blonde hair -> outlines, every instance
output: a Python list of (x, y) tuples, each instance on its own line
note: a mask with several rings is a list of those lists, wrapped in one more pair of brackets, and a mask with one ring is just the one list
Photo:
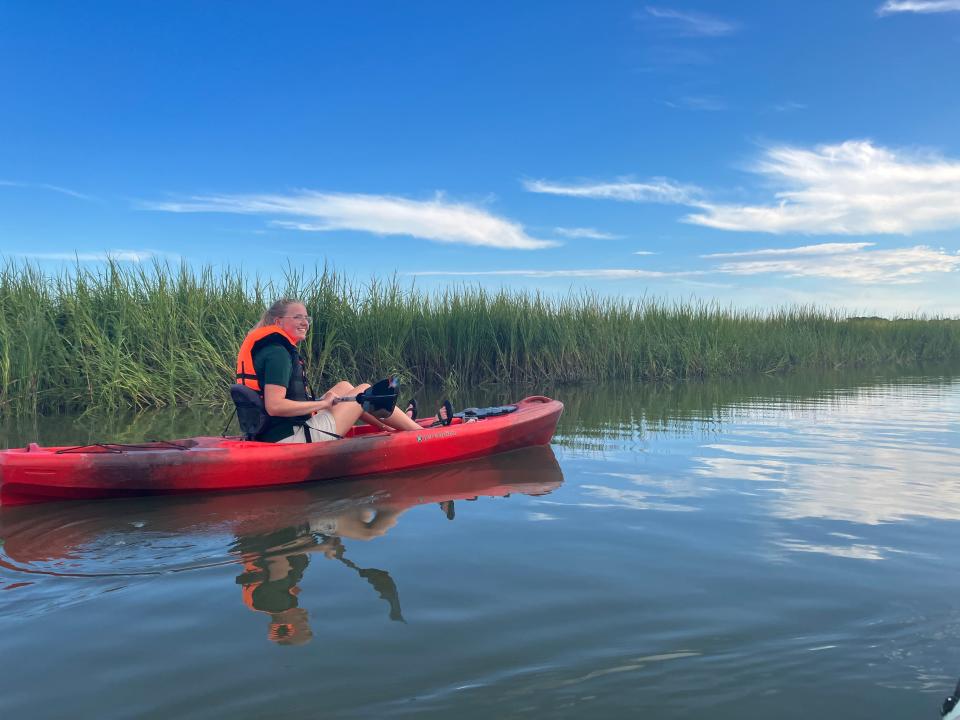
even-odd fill
[(258, 323), (254, 325), (251, 331), (274, 324), (276, 320), (285, 315), (289, 306), (296, 304), (303, 304), (299, 299), (285, 298), (276, 301), (264, 311)]

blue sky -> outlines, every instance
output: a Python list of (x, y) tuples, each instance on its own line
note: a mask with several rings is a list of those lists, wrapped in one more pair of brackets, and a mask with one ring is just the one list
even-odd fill
[(696, 298), (753, 309), (801, 303), (879, 314), (960, 314), (960, 0), (820, 0), (604, 2), (383, 2), (7, 2), (0, 10), (0, 255), (50, 266), (70, 262), (98, 263), (107, 254), (131, 263), (159, 259), (237, 267), (267, 275), (326, 262), (360, 282), (394, 273), (426, 290), (461, 283), (686, 300)]

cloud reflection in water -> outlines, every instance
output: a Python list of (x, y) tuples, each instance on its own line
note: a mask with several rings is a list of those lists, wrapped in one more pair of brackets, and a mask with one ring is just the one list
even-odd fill
[(770, 420), (758, 420), (729, 427), (722, 441), (703, 445), (699, 456), (693, 458), (695, 474), (718, 481), (749, 481), (779, 485), (768, 497), (771, 516), (787, 519), (812, 518), (839, 520), (871, 525), (918, 517), (945, 520), (960, 519), (960, 485), (956, 484), (960, 455), (960, 383), (946, 388), (900, 385), (883, 392), (876, 389), (859, 393), (841, 402), (822, 404), (809, 413), (797, 412)]

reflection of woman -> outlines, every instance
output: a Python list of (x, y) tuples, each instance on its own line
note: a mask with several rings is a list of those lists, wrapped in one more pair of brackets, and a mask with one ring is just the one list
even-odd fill
[[(267, 613), (271, 618), (268, 634), (269, 639), (280, 644), (295, 645), (309, 642), (313, 635), (309, 625), (309, 619), (307, 611), (299, 607), (298, 597), (300, 590), (298, 585), (310, 561), (305, 552), (319, 549), (307, 526), (286, 528), (269, 534), (239, 539), (237, 544), (242, 554), (244, 570), (235, 581), (242, 586), (244, 604), (252, 610)], [(302, 547), (304, 540), (308, 543), (308, 547)]]
[(261, 564), (258, 559), (244, 562), (244, 572), (237, 579), (237, 583), (243, 585), (243, 600), (249, 609), (268, 613), (271, 617), (268, 638), (280, 644), (291, 645), (302, 644), (312, 639), (312, 632), (309, 626), (307, 611), (298, 607), (297, 595), (299, 591), (298, 584), (308, 563), (307, 556), (300, 554), (267, 559)]
[(318, 518), (307, 524), (289, 527), (265, 534), (238, 537), (235, 547), (241, 554), (244, 570), (235, 581), (242, 586), (244, 603), (249, 609), (270, 615), (269, 639), (282, 645), (296, 645), (309, 642), (313, 636), (307, 611), (299, 606), (299, 584), (309, 563), (308, 553), (321, 553), (329, 558), (338, 560), (364, 578), (390, 606), (390, 619), (403, 621), (397, 588), (388, 572), (373, 568), (361, 568), (345, 558), (341, 537), (362, 540), (369, 540), (383, 535), (396, 524), (402, 510), (368, 508), (352, 508), (339, 516)]

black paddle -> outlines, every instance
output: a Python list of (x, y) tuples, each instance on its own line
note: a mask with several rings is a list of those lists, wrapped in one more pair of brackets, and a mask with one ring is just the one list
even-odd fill
[(379, 419), (384, 419), (391, 415), (395, 407), (399, 391), (399, 378), (395, 376), (379, 381), (369, 388), (352, 397), (336, 397), (335, 402), (346, 402), (355, 401), (360, 404), (364, 412), (368, 413)]
[(372, 586), (378, 593), (380, 598), (386, 600), (390, 607), (389, 616), (391, 620), (407, 623), (402, 616), (397, 586), (387, 571), (371, 568), (362, 568), (346, 558), (342, 556), (342, 545), (340, 554), (334, 556), (348, 567), (354, 570)]

